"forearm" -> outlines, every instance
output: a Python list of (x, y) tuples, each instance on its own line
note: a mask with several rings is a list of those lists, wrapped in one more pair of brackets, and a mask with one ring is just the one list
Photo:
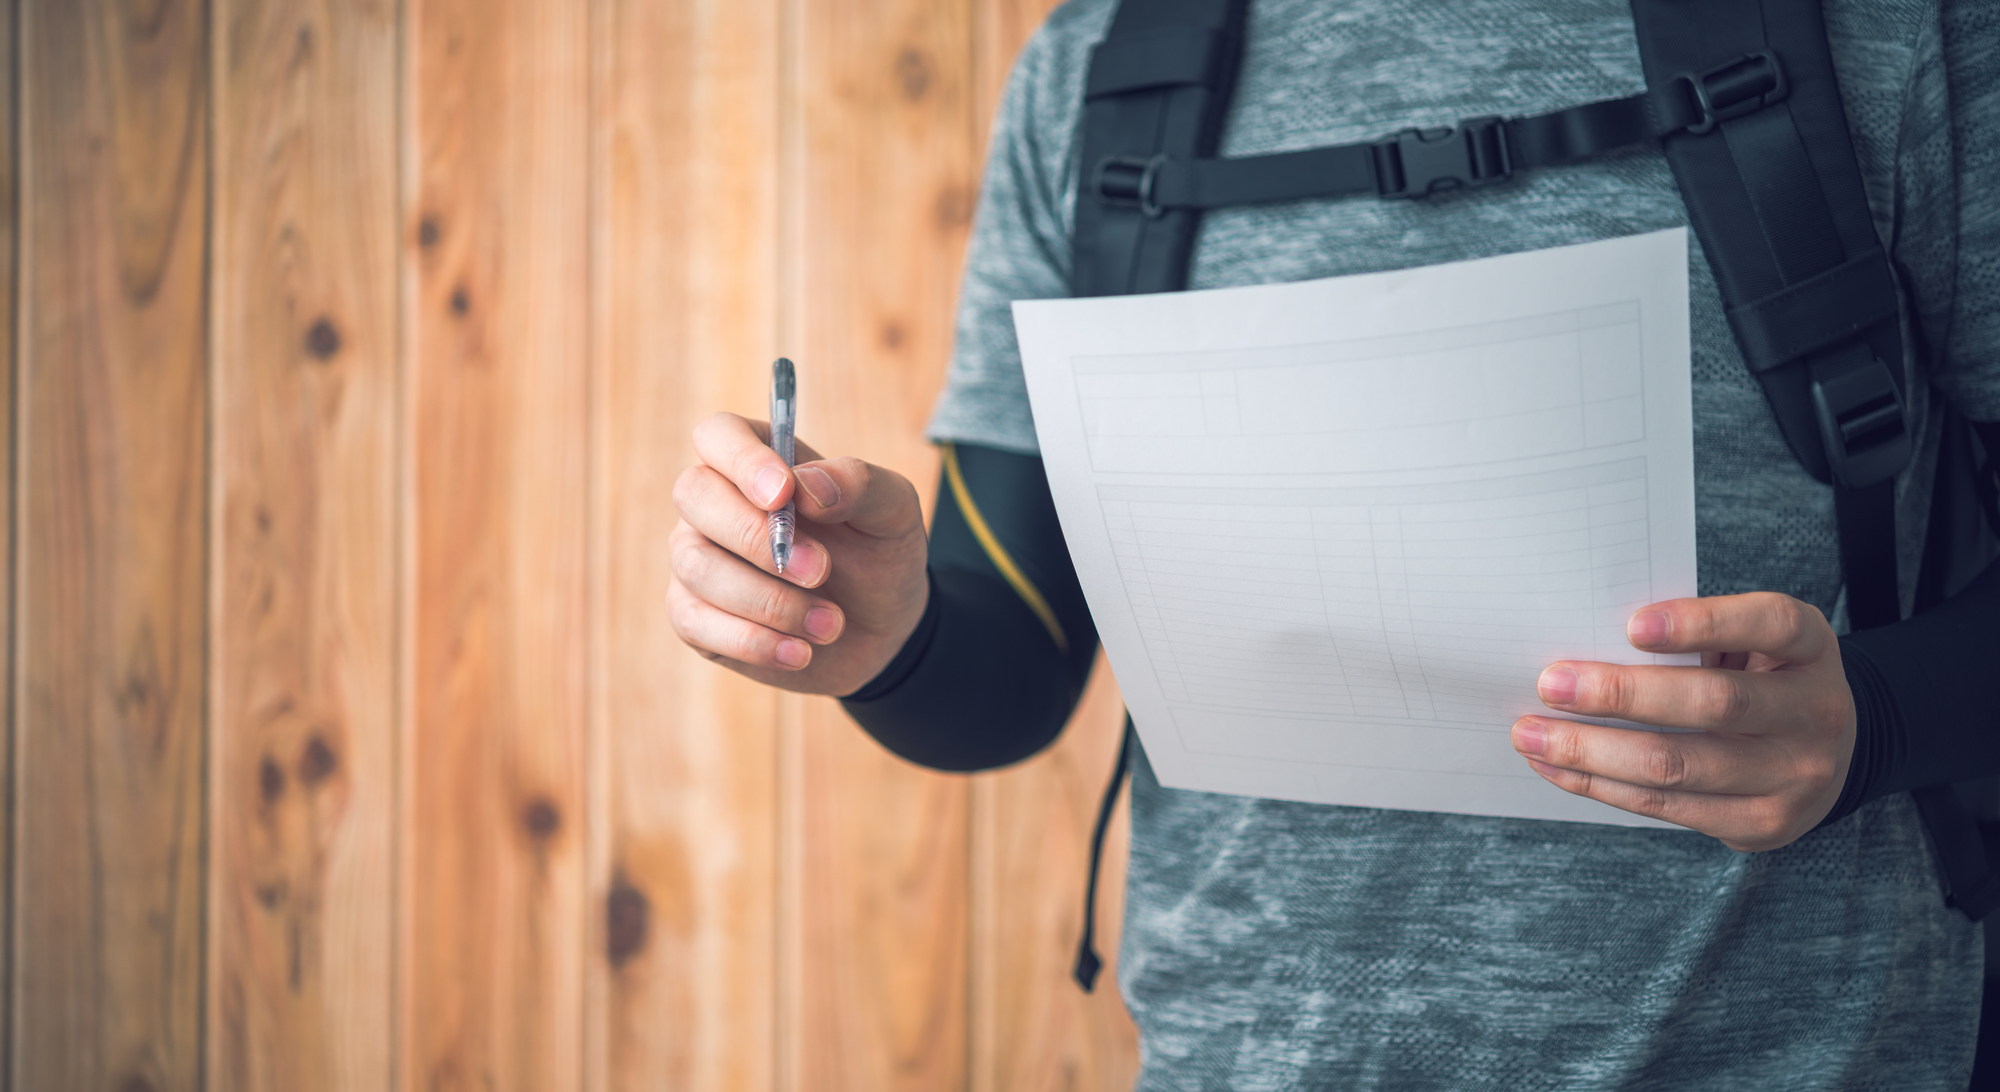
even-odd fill
[(1055, 739), (1073, 709), (1094, 656), (1097, 639), (1060, 531), (1039, 458), (968, 446), (949, 450), (930, 540), (930, 596), (924, 617), (903, 649), (877, 677), (842, 701), (849, 714), (885, 747), (911, 761), (943, 770), (968, 771), (997, 767), (1027, 758)]

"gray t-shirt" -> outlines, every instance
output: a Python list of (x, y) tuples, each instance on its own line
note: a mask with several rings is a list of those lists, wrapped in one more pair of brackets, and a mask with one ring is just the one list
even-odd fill
[[(1143, 1089), (1963, 1089), (1979, 1005), (1981, 943), (1977, 929), (1944, 904), (1935, 861), (1908, 796), (1889, 797), (1775, 852), (1742, 855), (1699, 833), (1311, 805), (1165, 789), (1138, 763), (1120, 983), (1142, 1035)], [(1923, 393), (1932, 382), (1978, 420), (2000, 419), (2000, 75), (2000, 6), (1984, 1), (1827, 0), (1829, 35), (1871, 204), (1911, 295), (1930, 372), (1912, 376), (1925, 453), (1899, 487), (1905, 573), (1915, 570), (1937, 428)], [(1482, 114), (1525, 115), (1640, 91), (1643, 81), (1626, 0), (1256, 0), (1222, 153), (1238, 156), (1356, 141)], [(1082, 81), (1114, 0), (1073, 0), (1055, 12), (1019, 60), (998, 116), (963, 285), (956, 352), (930, 435), (1026, 452), (1037, 450), (1008, 307), (1012, 300), (1066, 295)], [(1203, 220), (1189, 280), (1196, 289), (1424, 265), (1684, 226), (1686, 211), (1661, 153), (1644, 148), (1428, 201), (1326, 200), (1213, 212)], [(1697, 249), (1690, 264), (1700, 587), (1706, 596), (1773, 588), (1843, 615), (1831, 493), (1798, 468), (1730, 337), (1709, 268)]]

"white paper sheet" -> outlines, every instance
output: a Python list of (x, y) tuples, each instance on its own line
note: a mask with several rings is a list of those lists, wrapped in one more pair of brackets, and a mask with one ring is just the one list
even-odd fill
[(1013, 307), (1038, 433), (1062, 526), (1115, 673), (1160, 781), (1174, 787), (1335, 804), (1655, 826), (1659, 824), (1559, 790), (1532, 773), (1507, 740), (1513, 719), (1541, 707), (1533, 683), (1549, 661), (1689, 662), (1637, 653), (1624, 639), (1625, 618), (1643, 604), (1696, 593), (1685, 230), (1673, 231), (1441, 266), (1299, 283), (1164, 295), (1018, 302)]

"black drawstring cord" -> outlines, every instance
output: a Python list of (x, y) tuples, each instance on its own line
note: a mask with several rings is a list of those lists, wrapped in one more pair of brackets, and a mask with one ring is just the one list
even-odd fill
[(1092, 837), (1083, 914), (1083, 924), (1073, 976), (1085, 993), (1091, 992), (1102, 967), (1102, 961), (1094, 946), (1096, 899), (1105, 836), (1129, 766), (1134, 730), (1128, 713), (1114, 772), (1102, 798)]

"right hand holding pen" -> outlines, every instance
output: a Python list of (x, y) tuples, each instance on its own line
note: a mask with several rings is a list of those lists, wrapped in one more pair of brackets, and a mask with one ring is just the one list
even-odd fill
[[(669, 606), (675, 632), (701, 655), (759, 681), (799, 692), (840, 695), (856, 691), (884, 668), (912, 633), (927, 603), (927, 541), (917, 490), (898, 473), (849, 457), (823, 459), (801, 440), (794, 471), (769, 447), (767, 424), (720, 412), (702, 421), (693, 434), (699, 464), (682, 472), (673, 494), (682, 518), (669, 539), (671, 570)], [(780, 577), (772, 560), (767, 515), (790, 499), (796, 500), (799, 524), (790, 566)]]

